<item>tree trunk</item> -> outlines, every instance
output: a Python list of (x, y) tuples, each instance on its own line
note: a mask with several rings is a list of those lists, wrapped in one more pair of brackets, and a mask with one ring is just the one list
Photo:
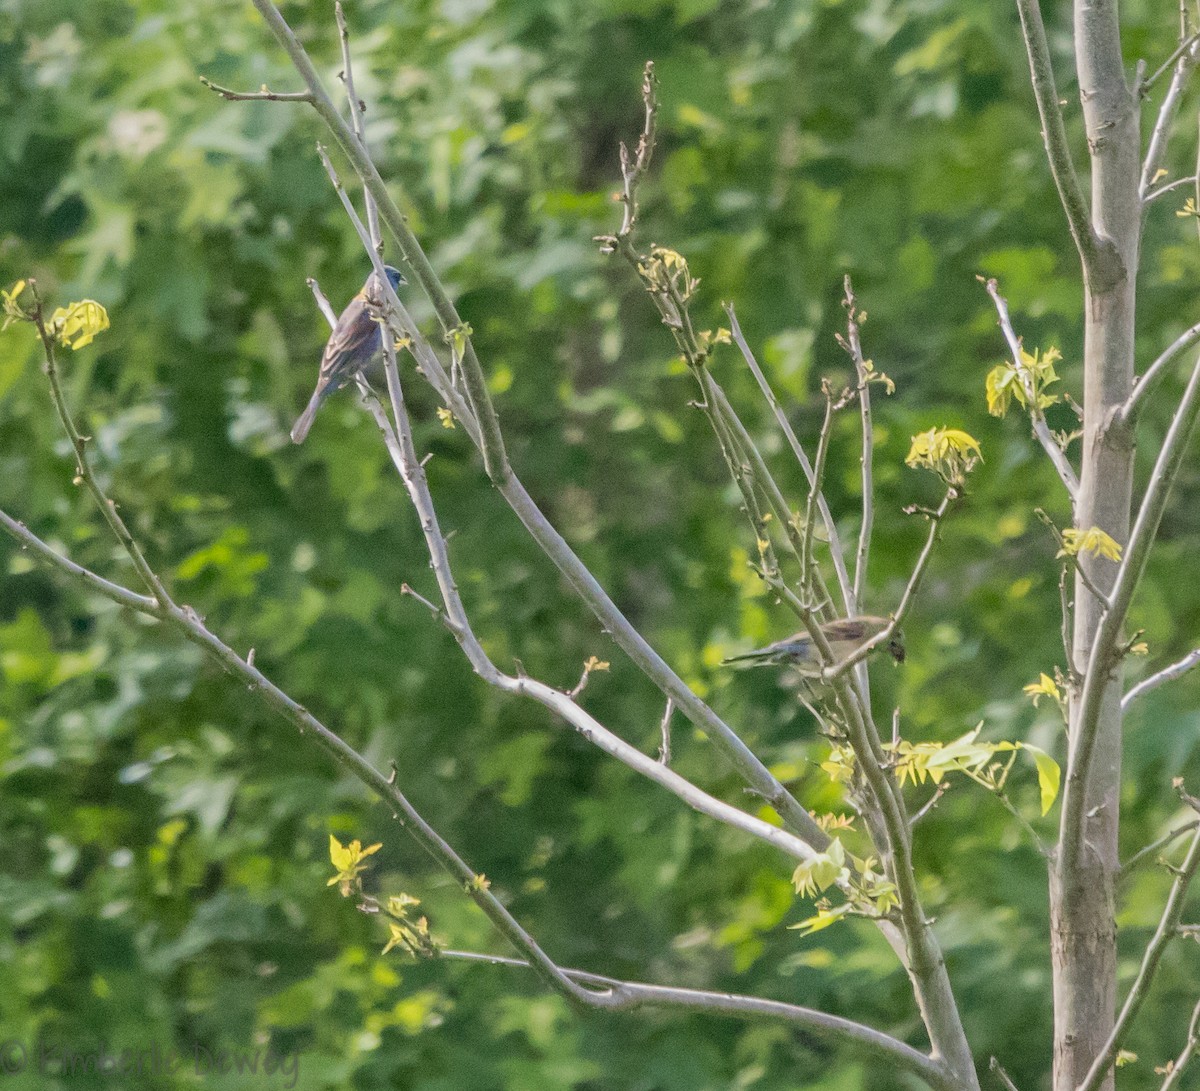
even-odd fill
[[(1111, 408), (1128, 398), (1133, 380), (1135, 295), (1141, 219), (1139, 114), (1136, 96), (1125, 81), (1115, 0), (1075, 0), (1075, 49), (1082, 105), (1091, 157), (1092, 225), (1101, 242), (1113, 245), (1120, 260), (1098, 262), (1085, 276), (1084, 430), (1076, 528), (1100, 527), (1120, 543), (1128, 541), (1134, 451), (1125, 431), (1110, 433), (1104, 427)], [(1099, 715), (1095, 753), (1085, 797), (1082, 848), (1074, 865), (1059, 859), (1051, 869), (1051, 902), (1055, 1016), (1054, 1091), (1074, 1091), (1107, 1040), (1114, 1024), (1116, 991), (1116, 931), (1114, 913), (1121, 755), (1120, 666), (1107, 684)], [(1102, 611), (1099, 604), (1078, 579), (1075, 588), (1074, 658), (1078, 671), (1086, 673)], [(1107, 593), (1117, 570), (1110, 562), (1084, 560), (1094, 583)], [(1071, 710), (1070, 745), (1073, 756), (1079, 733), (1077, 701)]]

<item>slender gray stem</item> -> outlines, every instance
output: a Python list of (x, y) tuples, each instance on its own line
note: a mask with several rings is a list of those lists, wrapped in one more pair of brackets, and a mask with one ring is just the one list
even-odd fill
[(1168, 373), (1170, 366), (1178, 355), (1200, 340), (1200, 322), (1185, 331), (1165, 350), (1160, 354), (1136, 383), (1128, 399), (1120, 412), (1121, 419), (1130, 427), (1135, 424), (1148, 399), (1161, 381)]
[(1200, 1002), (1198, 1002), (1192, 1013), (1187, 1033), (1187, 1039), (1181, 1052), (1171, 1065), (1171, 1069), (1160, 1086), (1160, 1091), (1172, 1091), (1177, 1085), (1184, 1070), (1200, 1047)]
[(873, 457), (873, 429), (871, 408), (870, 379), (861, 344), (858, 315), (850, 277), (847, 273), (844, 279), (844, 304), (847, 310), (847, 343), (855, 368), (858, 384), (858, 394), (862, 427), (862, 446), (860, 455), (862, 490), (862, 516), (856, 558), (852, 604), (849, 610), (850, 614), (861, 614), (865, 591), (874, 514)]
[(1079, 1086), (1077, 1091), (1095, 1091), (1103, 1081), (1120, 1047), (1126, 1033), (1145, 999), (1154, 976), (1166, 947), (1175, 936), (1179, 924), (1188, 887), (1200, 864), (1200, 829), (1194, 834), (1185, 859), (1176, 874), (1160, 922), (1146, 950), (1139, 970), (1104, 1048)]
[(1120, 870), (1120, 878), (1124, 879), (1143, 861), (1181, 836), (1200, 827), (1200, 820), (1192, 820), (1173, 829), (1136, 852), (1127, 860), (1122, 863)]
[(401, 256), (398, 262), (411, 272), (429, 298), (445, 335), (458, 331), (462, 335), (464, 375), (467, 399), (480, 430), (482, 452), (486, 473), (495, 483), (509, 472), (506, 450), (483, 371), (463, 321), (404, 216), (396, 205), (367, 150), (333, 104), (304, 48), (271, 0), (251, 0), (279, 43), (286, 51), (311, 94), (311, 104), (330, 130), (367, 189), (377, 203), (381, 217), (399, 245)]
[(1186, 452), (1187, 445), (1200, 411), (1200, 364), (1198, 360), (1164, 439), (1127, 544), (1109, 600), (1112, 607), (1104, 613), (1097, 627), (1080, 696), (1076, 735), (1070, 766), (1063, 788), (1060, 852), (1060, 865), (1064, 870), (1073, 867), (1082, 849), (1083, 821), (1087, 784), (1096, 742), (1098, 717), (1104, 690), (1113, 667), (1116, 645), (1131, 602), (1143, 574), (1172, 487)]
[[(1145, 204), (1165, 155), (1171, 126), (1176, 116), (1191, 73), (1200, 57), (1200, 38), (1194, 35), (1182, 43), (1173, 58), (1174, 72), (1166, 94), (1160, 108), (1147, 150), (1139, 181), (1139, 196)], [(1145, 86), (1149, 85), (1161, 73), (1161, 69)]]
[[(826, 381), (822, 383), (825, 402), (825, 411), (819, 435), (812, 476), (806, 501), (804, 524), (802, 530), (801, 562), (802, 566), (802, 587), (807, 595), (815, 574), (819, 569), (813, 550), (815, 524), (814, 519), (818, 498), (823, 497), (824, 474), (834, 415), (833, 398)], [(854, 589), (851, 585), (848, 606), (854, 602)]]
[(566, 694), (526, 675), (510, 676), (497, 669), (475, 635), (452, 572), (446, 540), (442, 532), (421, 461), (416, 453), (393, 346), (384, 340), (385, 368), (395, 432), (377, 415), (388, 449), (416, 510), (440, 593), (447, 624), (475, 672), (487, 683), (504, 692), (529, 697), (555, 713), (584, 738), (624, 764), (668, 790), (697, 811), (769, 843), (797, 860), (812, 860), (817, 851), (795, 835), (716, 799), (660, 762), (636, 749), (607, 729)]
[[(335, 4), (335, 16), (340, 36), (343, 61), (342, 77), (346, 90), (354, 134), (363, 147), (367, 148), (363, 118), (364, 104), (356, 93), (353, 74), (352, 56), (349, 41), (349, 33), (342, 4), (339, 0)], [(382, 258), (382, 237), (377, 206), (373, 197), (369, 191), (365, 191), (365, 204), (370, 238), (374, 251)]]
[(887, 626), (878, 634), (858, 647), (855, 651), (826, 670), (822, 677), (829, 679), (838, 678), (851, 668), (868, 657), (875, 649), (891, 640), (901, 625), (910, 608), (931, 556), (941, 522), (958, 496), (957, 490), (950, 488), (937, 510), (928, 514), (930, 525), (925, 541), (901, 598)]
[[(731, 303), (726, 303), (724, 307), (731, 324), (731, 335), (774, 415), (811, 487), (815, 479), (814, 469), (744, 336)], [(846, 566), (838, 531), (824, 494), (820, 492), (817, 498), (818, 509), (827, 535), (830, 553), (838, 579), (845, 615), (851, 615), (852, 585)]]
[(114, 535), (129, 557), (138, 575), (159, 603), (167, 606), (172, 600), (161, 580), (152, 569), (119, 513), (116, 503), (105, 495), (94, 473), (87, 450), (89, 439), (79, 432), (65, 400), (59, 378), (54, 338), (45, 325), (42, 303), (34, 282), (29, 281), (35, 297), (33, 321), (43, 347), (45, 372), (48, 378), (52, 397), (59, 419), (71, 443), (76, 461), (76, 481), (86, 487)]
[(1200, 649), (1195, 649), (1178, 661), (1141, 681), (1132, 687), (1124, 696), (1121, 703), (1122, 713), (1126, 712), (1137, 698), (1165, 683), (1181, 676), (1200, 664)]
[(1142, 94), (1148, 92), (1153, 86), (1185, 52), (1190, 50), (1200, 39), (1200, 33), (1193, 33), (1183, 38), (1183, 39), (1172, 53), (1155, 71), (1152, 75), (1142, 80), (1138, 88)]
[[(580, 983), (608, 989), (627, 1003), (610, 1005), (617, 1010), (630, 1009), (649, 1005), (746, 1017), (766, 1016), (792, 1023), (818, 1038), (838, 1043), (873, 1058), (887, 1069), (910, 1072), (932, 1087), (952, 1091), (959, 1087), (938, 1062), (896, 1039), (863, 1025), (796, 1005), (743, 995), (643, 984), (572, 969), (564, 969), (562, 973)], [(523, 960), (475, 952), (442, 949), (436, 957), (516, 968), (532, 968)]]
[(1185, 186), (1196, 184), (1197, 178), (1193, 175), (1174, 180), (1148, 192), (1144, 198), (1144, 204), (1148, 205), (1163, 196)]
[[(527, 529), (626, 653), (661, 690), (675, 701), (677, 708), (713, 740), (755, 793), (778, 812), (785, 825), (819, 851), (829, 844), (829, 837), (725, 722), (685, 684), (628, 621), (561, 535), (553, 528), (509, 466), (481, 366), (468, 339), (462, 363), (470, 402), (460, 417), (480, 448), (489, 476)], [(461, 322), (436, 274), (387, 190), (372, 160), (333, 106), (307, 54), (270, 0), (252, 0), (312, 92), (312, 104), (335, 136), (378, 205), (382, 219), (400, 244), (404, 265), (411, 270), (430, 297), (445, 332), (457, 328)], [(417, 358), (430, 381), (441, 371), (437, 359)], [(392, 309), (403, 316), (407, 314), (386, 282), (383, 290)], [(438, 391), (453, 410), (453, 394), (447, 381)], [(413, 337), (413, 344), (419, 351), (424, 339)]]
[(1018, 1089), (996, 1057), (994, 1055), (990, 1061), (990, 1069), (994, 1073), (1004, 1086), (1007, 1091), (1018, 1091)]
[(95, 592), (124, 607), (130, 608), (142, 613), (153, 614), (160, 607), (154, 598), (136, 593), (105, 579), (56, 552), (53, 548), (30, 532), (24, 523), (14, 519), (4, 511), (0, 510), (0, 526), (19, 543), (21, 549), (32, 551), (42, 562), (54, 565), (84, 588)]
[(1039, 407), (1031, 379), (1021, 357), (1021, 343), (1015, 332), (1009, 314), (1007, 302), (999, 291), (997, 281), (993, 278), (986, 280), (986, 288), (993, 301), (997, 311), (1000, 325), (1010, 350), (1014, 369), (1022, 385), (1033, 430), (1035, 436), (1048, 455), (1067, 491), (1073, 507), (1078, 494), (1079, 486), (1078, 478), (1065, 453), (1053, 436)]
[(1120, 258), (1112, 244), (1102, 245), (1093, 228), (1087, 202), (1078, 178), (1067, 136), (1054, 77), (1047, 38), (1038, 0), (1016, 0), (1031, 72), (1031, 80), (1041, 123), (1043, 139), (1052, 175), (1083, 265), (1097, 282), (1117, 279), (1121, 271)]

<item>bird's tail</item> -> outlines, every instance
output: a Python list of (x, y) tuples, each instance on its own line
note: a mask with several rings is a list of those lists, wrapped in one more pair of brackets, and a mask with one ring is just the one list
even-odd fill
[(726, 658), (721, 661), (722, 665), (737, 663), (741, 662), (753, 665), (762, 665), (770, 663), (773, 658), (775, 653), (760, 650), (744, 654)]
[(324, 398), (326, 391), (319, 387), (314, 392), (301, 416), (297, 419), (291, 430), (290, 436), (293, 443), (300, 444), (304, 441), (315, 419), (316, 414)]

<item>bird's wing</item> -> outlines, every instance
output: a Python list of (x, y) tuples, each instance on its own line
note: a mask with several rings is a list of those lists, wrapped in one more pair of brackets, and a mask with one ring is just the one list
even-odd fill
[(365, 297), (360, 293), (347, 306), (340, 316), (323, 352), (319, 374), (319, 384), (324, 384), (336, 378), (344, 378), (346, 371), (356, 363), (365, 363), (374, 350), (379, 333), (379, 325), (371, 318)]
[(841, 618), (822, 625), (822, 630), (829, 641), (834, 642), (858, 642), (869, 638), (879, 632), (886, 626), (886, 622), (881, 619), (869, 618)]

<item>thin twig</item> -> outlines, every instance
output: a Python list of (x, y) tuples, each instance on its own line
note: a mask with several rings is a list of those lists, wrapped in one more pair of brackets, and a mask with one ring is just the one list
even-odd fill
[(54, 337), (45, 324), (43, 304), (35, 283), (32, 279), (27, 283), (35, 301), (31, 315), (43, 347), (44, 371), (48, 378), (52, 397), (59, 419), (70, 441), (76, 460), (76, 483), (84, 484), (114, 535), (129, 557), (138, 575), (157, 601), (164, 606), (172, 604), (172, 599), (161, 580), (153, 570), (119, 514), (116, 503), (104, 493), (94, 473), (87, 450), (89, 439), (78, 431), (60, 384)]
[[(802, 568), (802, 588), (805, 595), (809, 595), (817, 565), (813, 550), (815, 524), (814, 520), (818, 497), (823, 495), (824, 473), (834, 416), (834, 401), (828, 380), (822, 379), (822, 390), (825, 401), (825, 411), (819, 435), (812, 476), (805, 506), (805, 514), (802, 532), (801, 564)], [(851, 587), (851, 601), (853, 601), (853, 587)]]
[[(1192, 35), (1182, 40), (1180, 46), (1166, 67), (1173, 63), (1175, 67), (1167, 92), (1160, 107), (1147, 149), (1139, 183), (1139, 197), (1145, 202), (1165, 156), (1171, 127), (1178, 110), (1191, 73), (1200, 57), (1197, 47), (1200, 43), (1200, 36)], [(1152, 83), (1162, 73), (1161, 68), (1146, 84)]]
[(671, 757), (671, 721), (674, 710), (674, 702), (669, 696), (660, 723), (660, 743), (658, 759), (663, 765), (669, 765)]
[(1007, 1091), (1018, 1091), (1016, 1086), (995, 1056), (992, 1056), (990, 1060), (990, 1069), (998, 1078), (1003, 1084)]
[(291, 92), (271, 92), (264, 83), (258, 92), (238, 92), (216, 84), (204, 76), (200, 76), (199, 80), (207, 88), (228, 101), (264, 101), (314, 103), (314, 97), (311, 91)]
[(1079, 1086), (1077, 1091), (1095, 1091), (1104, 1080), (1130, 1026), (1146, 997), (1150, 985), (1167, 945), (1175, 937), (1184, 905), (1185, 896), (1190, 883), (1200, 865), (1200, 828), (1194, 832), (1184, 861), (1176, 873), (1160, 922), (1145, 952), (1141, 965), (1106, 1043)]
[(1075, 663), (1072, 636), (1073, 619), (1070, 581), (1068, 575), (1071, 569), (1068, 565), (1061, 565), (1060, 570), (1059, 590), (1061, 617), (1061, 635), (1068, 672), (1073, 682), (1078, 680), (1078, 672)]
[[(362, 116), (365, 108), (363, 101), (359, 98), (355, 89), (348, 29), (342, 5), (339, 0), (335, 4), (335, 16), (339, 32), (343, 62), (342, 78), (347, 94), (353, 130), (360, 143), (366, 149), (365, 129)], [(377, 206), (369, 190), (364, 190), (364, 194), (368, 228), (373, 249), (382, 259), (383, 245)]]
[(1120, 274), (1120, 258), (1112, 244), (1102, 245), (1091, 225), (1090, 214), (1071, 153), (1054, 78), (1048, 42), (1038, 0), (1016, 0), (1031, 73), (1031, 81), (1042, 126), (1043, 141), (1052, 175), (1073, 237), (1085, 269), (1090, 273), (1093, 284), (1116, 279)]
[[(777, 1001), (735, 994), (643, 984), (565, 968), (562, 973), (580, 983), (606, 989), (627, 1002), (613, 1007), (622, 1010), (648, 1005), (751, 1017), (763, 1016), (781, 1019), (793, 1023), (816, 1037), (827, 1037), (839, 1043), (865, 1052), (893, 1070), (909, 1072), (933, 1087), (951, 1091), (959, 1085), (952, 1084), (939, 1063), (897, 1040), (865, 1026), (806, 1008)], [(468, 951), (441, 949), (436, 956), (440, 958), (518, 968), (531, 968), (523, 960)]]
[[(744, 336), (737, 319), (733, 304), (729, 303), (723, 305), (731, 325), (731, 335), (772, 411), (811, 487), (815, 477), (814, 469)], [(846, 616), (854, 612), (851, 608), (852, 585), (846, 566), (838, 531), (824, 495), (821, 491), (816, 500), (828, 540), (829, 549), (838, 579)]]
[(30, 550), (45, 563), (56, 565), (60, 570), (86, 589), (96, 592), (119, 605), (147, 614), (154, 614), (160, 607), (154, 598), (136, 593), (109, 581), (59, 554), (43, 541), (32, 534), (24, 524), (0, 510), (0, 525), (19, 543), (22, 550)]
[[(1033, 385), (1021, 356), (1021, 342), (1014, 330), (1009, 314), (1007, 302), (1000, 292), (995, 278), (987, 278), (985, 285), (998, 313), (999, 323), (1010, 350), (1014, 369), (1021, 383), (1034, 434), (1048, 455), (1067, 491), (1073, 507), (1077, 496), (1079, 485), (1078, 478), (1065, 453), (1056, 441), (1047, 424), (1043, 413), (1038, 405)], [(1020, 0), (1022, 6), (1031, 0)]]
[[(746, 466), (756, 488), (761, 491), (775, 518), (782, 526), (787, 547), (799, 564), (801, 557), (802, 535), (796, 524), (796, 518), (757, 446), (723, 389), (708, 368), (699, 371), (703, 391), (711, 407), (723, 420), (737, 448), (744, 456), (739, 462), (739, 466)], [(823, 576), (818, 566), (814, 572), (819, 600), (823, 603), (830, 598)], [(815, 611), (824, 618), (826, 613), (821, 605)]]
[(1159, 1091), (1173, 1091), (1179, 1080), (1183, 1071), (1200, 1047), (1200, 1003), (1199, 1001), (1193, 1011), (1189, 1024), (1185, 1044), (1179, 1055), (1171, 1064), (1170, 1070), (1160, 1087)]
[(649, 167), (656, 142), (657, 97), (656, 92), (656, 79), (653, 61), (646, 61), (643, 72), (642, 95), (644, 110), (644, 122), (635, 153), (631, 160), (627, 145), (622, 141), (619, 147), (623, 181), (622, 202), (624, 206), (623, 218), (619, 236), (624, 238), (630, 235), (636, 223), (638, 210), (637, 197), (638, 186)]
[(1064, 565), (1070, 568), (1077, 574), (1084, 585), (1105, 611), (1111, 605), (1108, 597), (1094, 582), (1083, 566), (1077, 554), (1067, 550), (1066, 543), (1062, 533), (1045, 510), (1039, 507), (1034, 509), (1037, 517), (1050, 532), (1059, 547), (1059, 557), (1064, 561)]
[(1121, 703), (1122, 713), (1126, 712), (1137, 698), (1165, 683), (1181, 676), (1200, 664), (1200, 647), (1189, 653), (1178, 661), (1137, 683), (1123, 697)]
[(1136, 422), (1147, 401), (1157, 386), (1166, 375), (1170, 366), (1178, 355), (1200, 340), (1200, 323), (1196, 323), (1179, 336), (1171, 345), (1160, 354), (1136, 383), (1129, 397), (1119, 411), (1119, 416), (1128, 427), (1132, 427)]
[(854, 616), (861, 612), (865, 591), (874, 514), (873, 457), (873, 430), (870, 395), (870, 376), (862, 349), (856, 300), (854, 295), (850, 275), (844, 277), (844, 306), (847, 312), (847, 339), (849, 351), (854, 364), (858, 383), (858, 394), (862, 427), (862, 444), (860, 457), (862, 489), (862, 516), (856, 557), (852, 605), (848, 612)]
[(1181, 57), (1184, 52), (1189, 50), (1200, 41), (1200, 32), (1185, 37), (1171, 54), (1152, 75), (1142, 80), (1136, 89), (1144, 96), (1152, 87)]
[(1181, 836), (1200, 827), (1200, 820), (1192, 820), (1173, 829), (1136, 852), (1127, 860), (1121, 864), (1118, 879), (1123, 880), (1143, 861)]
[(1193, 184), (1197, 181), (1196, 175), (1176, 179), (1157, 188), (1148, 192), (1143, 200), (1144, 204), (1148, 205), (1159, 198), (1179, 188)]
[(326, 319), (331, 328), (336, 327), (337, 317), (328, 299), (324, 294), (315, 278), (309, 277), (305, 280), (313, 295), (318, 308)]
[(852, 653), (824, 671), (821, 677), (826, 680), (838, 678), (853, 666), (867, 658), (875, 649), (891, 640), (899, 629), (910, 608), (919, 587), (933, 550), (940, 524), (959, 495), (956, 489), (950, 488), (937, 509), (926, 514), (930, 524), (926, 539), (900, 600), (887, 625), (882, 631), (861, 645)]
[(951, 786), (951, 781), (943, 779), (937, 786), (934, 792), (926, 803), (910, 818), (910, 826), (914, 827), (940, 803), (941, 799)]

